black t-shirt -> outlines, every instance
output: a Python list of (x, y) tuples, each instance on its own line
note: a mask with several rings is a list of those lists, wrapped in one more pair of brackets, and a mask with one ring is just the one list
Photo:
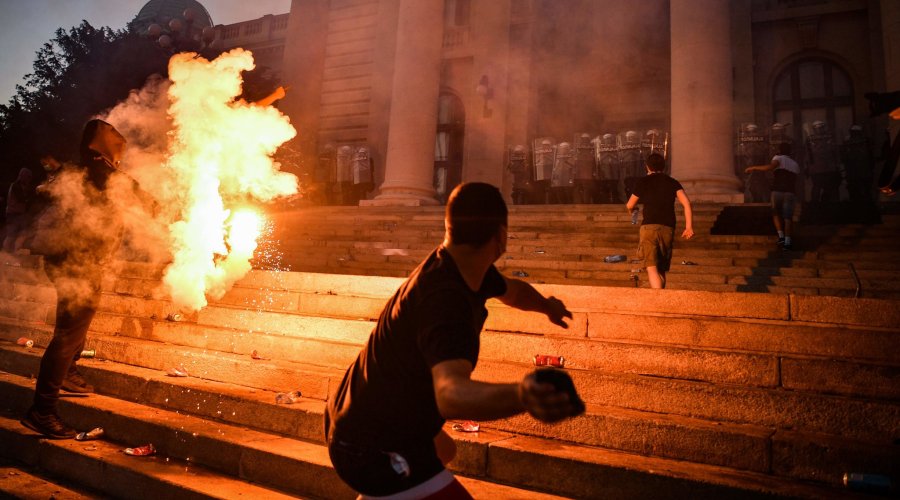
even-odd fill
[(476, 365), (480, 344), (480, 333), (487, 316), (486, 299), (504, 294), (506, 290), (505, 280), (493, 265), (489, 268), (479, 291), (475, 292), (468, 287), (451, 256), (444, 247), (438, 247), (410, 276), (386, 304), (368, 341), (345, 375), (335, 396), (328, 403), (328, 416), (334, 438), (360, 445), (390, 450), (425, 442), (430, 443), (445, 422), (438, 410), (435, 398), (431, 368), (440, 362), (456, 359), (465, 359)]
[(675, 228), (676, 220), (674, 206), (677, 191), (684, 189), (679, 181), (663, 173), (654, 173), (638, 179), (632, 193), (639, 198), (639, 202), (643, 204), (644, 209), (642, 224), (659, 224)]

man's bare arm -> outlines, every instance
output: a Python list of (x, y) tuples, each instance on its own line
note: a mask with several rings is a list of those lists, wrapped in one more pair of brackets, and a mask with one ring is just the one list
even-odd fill
[(750, 166), (745, 169), (745, 173), (749, 173), (753, 171), (771, 171), (776, 169), (780, 165), (780, 161), (774, 158), (770, 164)]
[(546, 315), (551, 322), (564, 328), (569, 328), (564, 319), (565, 317), (572, 318), (572, 313), (568, 311), (563, 302), (553, 296), (545, 297), (528, 283), (517, 279), (504, 277), (507, 287), (507, 292), (498, 299), (508, 306), (522, 310), (539, 312)]
[(627, 203), (626, 204), (626, 208), (629, 213), (636, 207), (639, 200), (639, 198), (635, 195), (631, 195)]
[(574, 406), (570, 403), (568, 394), (557, 391), (552, 384), (539, 384), (535, 381), (533, 372), (527, 376), (519, 383), (504, 384), (481, 382), (471, 380), (472, 365), (467, 360), (458, 359), (441, 362), (431, 368), (436, 400), (439, 411), (445, 419), (492, 420), (508, 417), (527, 411), (537, 419), (547, 422), (554, 422), (575, 414)]
[(683, 189), (676, 191), (676, 197), (683, 207), (685, 219), (685, 229), (682, 234), (682, 238), (689, 239), (695, 235), (692, 226), (692, 209), (690, 201)]

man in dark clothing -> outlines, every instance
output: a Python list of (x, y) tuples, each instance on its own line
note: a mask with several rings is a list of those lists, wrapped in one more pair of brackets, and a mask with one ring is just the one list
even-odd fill
[(34, 196), (33, 174), (30, 169), (22, 168), (16, 180), (10, 186), (8, 193), (6, 208), (6, 230), (2, 250), (9, 253), (15, 253), (19, 248), (18, 240), (21, 232), (28, 223), (28, 215), (32, 200)]
[(657, 289), (665, 288), (666, 282), (665, 274), (670, 268), (676, 221), (674, 203), (677, 198), (684, 208), (686, 226), (682, 234), (682, 238), (689, 239), (693, 236), (691, 204), (681, 184), (673, 178), (665, 174), (665, 158), (657, 153), (651, 153), (646, 160), (647, 176), (638, 179), (626, 207), (630, 214), (639, 202), (644, 205), (644, 213), (641, 226), (638, 253), (646, 269), (651, 287)]
[[(115, 174), (125, 146), (125, 140), (113, 126), (101, 120), (91, 120), (85, 126), (80, 147), (81, 164), (74, 168), (65, 168), (47, 187), (52, 203), (53, 216), (45, 229), (36, 235), (33, 247), (45, 256), (45, 269), (57, 291), (56, 322), (53, 337), (42, 358), (36, 384), (34, 402), (20, 423), (50, 438), (65, 439), (75, 437), (76, 431), (61, 421), (56, 409), (61, 389), (69, 392), (88, 393), (94, 390), (77, 371), (76, 364), (84, 347), (87, 332), (100, 300), (101, 281), (105, 267), (109, 265), (120, 243), (121, 222), (111, 204), (107, 190), (109, 179)], [(60, 193), (65, 187), (78, 186), (81, 192), (76, 198), (78, 203)]]
[(575, 415), (579, 411), (567, 392), (536, 382), (534, 371), (520, 382), (507, 384), (476, 382), (470, 378), (478, 359), (480, 331), (487, 317), (486, 301), (493, 296), (511, 307), (544, 313), (552, 323), (566, 328), (565, 317), (573, 317), (561, 301), (553, 297), (546, 298), (527, 283), (502, 276), (493, 264), (505, 252), (507, 237), (507, 209), (499, 190), (486, 183), (463, 183), (451, 193), (446, 209), (444, 242), (424, 260), (387, 303), (368, 341), (345, 375), (335, 396), (329, 400), (326, 418), (330, 457), (338, 474), (350, 487), (364, 495), (383, 496), (402, 493), (404, 498), (423, 498), (433, 494), (442, 498), (472, 498), (444, 467), (446, 459), (442, 443), (452, 442), (441, 429), (446, 419), (491, 420), (510, 416), (526, 411), (539, 420), (553, 422)]

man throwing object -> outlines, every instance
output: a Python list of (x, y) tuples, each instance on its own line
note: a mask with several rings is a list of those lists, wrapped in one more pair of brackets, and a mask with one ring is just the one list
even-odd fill
[(493, 420), (526, 412), (543, 422), (556, 422), (584, 411), (576, 394), (559, 384), (537, 382), (537, 372), (530, 373), (521, 382), (508, 384), (477, 382), (470, 379), (478, 359), (480, 332), (487, 317), (486, 300), (492, 297), (521, 310), (543, 312), (552, 323), (567, 328), (564, 318), (573, 316), (559, 299), (543, 296), (527, 283), (502, 276), (493, 264), (507, 249), (507, 208), (497, 187), (482, 183), (465, 183), (456, 187), (449, 197), (445, 219), (445, 240), (417, 267), (386, 304), (369, 339), (345, 375), (336, 394), (328, 403), (326, 426), (331, 461), (340, 477), (363, 497), (412, 498), (471, 498), (454, 476), (444, 468), (452, 442), (442, 429), (446, 419)]

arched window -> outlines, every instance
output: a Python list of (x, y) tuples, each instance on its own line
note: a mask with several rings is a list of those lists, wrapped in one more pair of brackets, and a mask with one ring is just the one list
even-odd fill
[(463, 145), (464, 134), (465, 114), (462, 102), (456, 95), (449, 93), (442, 93), (439, 98), (438, 120), (435, 144), (434, 177), (434, 185), (437, 195), (444, 203), (451, 190), (462, 181)]
[(793, 124), (794, 141), (802, 141), (802, 127), (804, 123), (809, 124), (816, 120), (825, 121), (833, 132), (846, 132), (854, 122), (853, 95), (853, 86), (848, 74), (834, 62), (820, 58), (810, 58), (797, 61), (785, 68), (775, 81), (773, 92), (774, 117), (776, 122)]

